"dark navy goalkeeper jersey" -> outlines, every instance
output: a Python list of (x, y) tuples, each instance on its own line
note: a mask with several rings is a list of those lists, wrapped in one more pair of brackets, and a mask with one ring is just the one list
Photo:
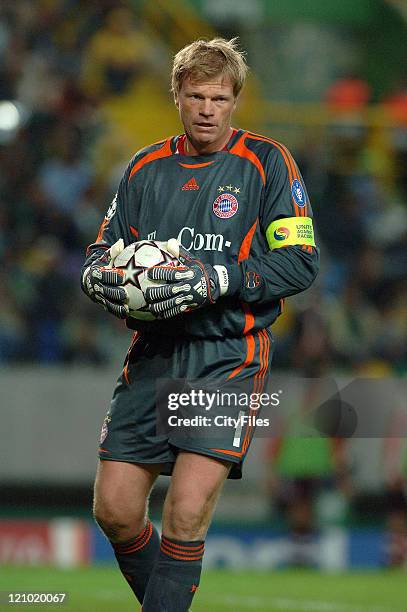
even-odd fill
[(153, 332), (208, 337), (239, 336), (270, 326), (280, 313), (283, 299), (307, 288), (316, 276), (318, 265), (318, 251), (313, 240), (312, 212), (307, 193), (296, 163), (287, 149), (275, 140), (242, 130), (235, 130), (224, 150), (205, 155), (187, 156), (184, 149), (185, 135), (170, 138), (144, 148), (132, 158), (123, 176), (117, 193), (100, 228), (96, 242), (89, 247), (85, 267), (121, 237), (126, 245), (138, 240), (150, 239), (164, 241), (175, 237), (195, 256), (205, 263), (232, 266), (241, 280), (239, 289), (235, 295), (220, 298), (215, 305), (182, 314), (169, 321), (142, 323), (133, 319), (126, 321), (129, 327), (149, 329)]

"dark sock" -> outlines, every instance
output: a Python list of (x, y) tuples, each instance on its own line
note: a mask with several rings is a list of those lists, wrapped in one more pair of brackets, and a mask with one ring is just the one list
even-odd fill
[(157, 531), (149, 519), (145, 528), (137, 537), (123, 543), (111, 543), (121, 571), (141, 604), (142, 604), (150, 575), (158, 556), (160, 539)]
[(150, 577), (142, 607), (142, 612), (187, 612), (197, 589), (199, 585), (204, 547), (204, 541), (183, 541), (175, 540), (162, 536), (160, 551), (157, 562)]

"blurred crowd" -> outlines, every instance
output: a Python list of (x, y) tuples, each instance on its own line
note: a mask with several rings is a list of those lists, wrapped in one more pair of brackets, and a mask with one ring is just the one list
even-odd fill
[[(2, 261), (0, 291), (0, 361), (7, 363), (85, 363), (96, 365), (106, 363), (118, 334), (129, 335), (122, 323), (108, 316), (82, 296), (79, 286), (79, 272), (87, 245), (94, 240), (101, 221), (115, 191), (120, 162), (105, 176), (95, 170), (95, 152), (103, 124), (99, 110), (106, 99), (120, 99), (142, 74), (153, 69), (156, 59), (141, 19), (123, 3), (113, 0), (38, 0), (2, 1), (0, 9), (0, 256)], [(286, 313), (275, 327), (278, 339), (276, 361), (279, 367), (298, 368), (308, 376), (319, 376), (329, 369), (384, 374), (406, 372), (407, 325), (405, 273), (406, 268), (407, 128), (366, 128), (340, 123), (311, 138), (304, 132), (304, 145), (292, 150), (301, 168), (313, 202), (322, 252), (322, 270), (315, 288), (296, 299), (287, 300)], [(368, 85), (359, 83), (353, 90), (348, 81), (333, 84), (325, 99), (329, 105), (349, 104), (349, 91), (358, 97), (357, 105), (369, 103)]]
[(126, 5), (113, 0), (79, 2), (75, 0), (5, 1), (0, 6), (0, 237), (1, 276), (0, 291), (0, 361), (10, 363), (28, 362), (41, 363), (87, 363), (96, 365), (107, 362), (111, 354), (110, 341), (123, 327), (122, 323), (109, 319), (82, 296), (79, 287), (79, 272), (87, 245), (94, 241), (99, 226), (115, 190), (114, 181), (110, 175), (100, 179), (92, 162), (93, 150), (102, 126), (98, 113), (103, 99), (122, 95), (149, 64), (149, 43)]
[(407, 288), (406, 281), (407, 259), (407, 128), (402, 125), (391, 130), (341, 125), (327, 129), (323, 142), (319, 141), (313, 147), (312, 138), (307, 142), (307, 149), (298, 150), (297, 157), (312, 199), (321, 250), (322, 269), (316, 284), (310, 292), (296, 301), (294, 312), (290, 312), (290, 301), (287, 301), (288, 318), (278, 323), (277, 334), (281, 333), (281, 350), (275, 361), (287, 367), (296, 366), (308, 376), (321, 376), (329, 370), (348, 372), (363, 376), (405, 375), (407, 363)]

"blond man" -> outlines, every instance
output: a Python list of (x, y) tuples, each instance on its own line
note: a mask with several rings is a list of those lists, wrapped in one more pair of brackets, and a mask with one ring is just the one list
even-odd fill
[[(176, 236), (181, 267), (150, 269), (151, 278), (167, 283), (160, 290), (148, 289), (145, 298), (157, 320), (137, 328), (102, 431), (100, 459), (95, 486), (94, 516), (111, 542), (120, 567), (145, 612), (187, 612), (199, 584), (205, 539), (217, 499), (226, 478), (241, 478), (241, 470), (255, 427), (252, 419), (243, 420), (239, 428), (227, 427), (220, 441), (211, 435), (184, 438), (156, 431), (155, 381), (160, 378), (198, 380), (210, 383), (221, 379), (259, 392), (270, 369), (273, 339), (269, 328), (282, 311), (282, 300), (309, 287), (318, 272), (318, 252), (314, 244), (310, 203), (299, 170), (288, 150), (275, 140), (232, 127), (231, 120), (248, 71), (244, 57), (235, 41), (218, 38), (209, 41), (197, 40), (175, 54), (172, 75), (172, 89), (185, 133), (141, 149), (130, 161), (94, 244), (89, 247), (82, 278), (84, 292), (108, 311), (136, 327), (129, 317), (121, 272), (103, 269), (111, 257), (111, 248), (121, 237), (126, 245), (141, 239), (164, 241)], [(173, 475), (163, 508), (161, 541), (148, 517), (147, 500), (158, 474)], [(233, 415), (239, 407), (230, 407)]]

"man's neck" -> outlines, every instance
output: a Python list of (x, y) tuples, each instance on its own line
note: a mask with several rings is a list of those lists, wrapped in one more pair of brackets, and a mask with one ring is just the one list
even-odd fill
[(209, 154), (224, 150), (234, 132), (234, 128), (230, 127), (225, 138), (222, 141), (220, 145), (208, 145), (208, 147), (203, 147), (197, 148), (189, 139), (187, 134), (185, 140), (185, 155), (195, 156)]

